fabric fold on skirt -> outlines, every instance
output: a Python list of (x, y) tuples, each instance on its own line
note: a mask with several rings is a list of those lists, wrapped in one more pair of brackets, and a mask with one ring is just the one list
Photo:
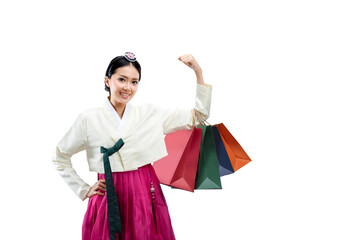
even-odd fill
[[(161, 189), (159, 181), (151, 164), (149, 164), (139, 168), (138, 170), (125, 172), (113, 172), (113, 176), (119, 207), (122, 226), (122, 232), (121, 236), (117, 236), (117, 240), (170, 240), (175, 239), (165, 198)], [(89, 199), (87, 210), (85, 214), (82, 229), (82, 240), (109, 240), (106, 192), (104, 196), (95, 195)], [(155, 189), (154, 196), (155, 199), (154, 210), (152, 204), (152, 195), (150, 191), (151, 179)], [(105, 179), (105, 174), (98, 174), (98, 179)], [(155, 216), (152, 212), (155, 211)]]

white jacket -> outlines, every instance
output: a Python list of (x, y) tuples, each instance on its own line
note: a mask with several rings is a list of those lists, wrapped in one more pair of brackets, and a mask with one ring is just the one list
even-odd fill
[[(166, 156), (167, 152), (164, 140), (164, 134), (184, 129), (191, 129), (193, 124), (193, 117), (192, 110), (181, 110), (177, 109), (173, 110), (159, 108), (151, 104), (146, 104), (142, 106), (137, 106), (127, 103), (122, 120), (118, 115), (107, 98), (103, 107), (90, 109), (80, 114), (73, 125), (57, 145), (52, 161), (60, 174), (65, 181), (70, 187), (81, 199), (85, 199), (86, 195), (90, 189), (90, 185), (83, 181), (77, 174), (71, 163), (71, 159), (72, 155), (86, 149), (89, 170), (104, 174), (103, 155), (100, 151), (100, 146), (107, 148), (112, 147), (121, 137), (125, 144), (118, 152), (109, 157), (111, 167), (113, 172), (118, 172), (135, 170), (142, 166), (153, 162)], [(212, 89), (211, 85), (202, 86), (204, 85), (197, 84), (195, 107), (196, 110), (207, 119), (210, 115), (211, 95)]]

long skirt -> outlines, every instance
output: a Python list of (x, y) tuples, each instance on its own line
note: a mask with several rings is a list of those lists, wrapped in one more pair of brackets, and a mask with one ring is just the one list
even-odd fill
[[(119, 208), (122, 227), (122, 231), (121, 236), (117, 235), (117, 240), (170, 240), (175, 239), (165, 198), (161, 189), (159, 181), (151, 164), (149, 164), (139, 168), (138, 170), (125, 172), (113, 172), (113, 176)], [(87, 210), (85, 214), (82, 229), (82, 240), (109, 240), (106, 191), (104, 196), (95, 195), (89, 199)], [(153, 209), (152, 200), (152, 195), (150, 191), (151, 180), (155, 189), (155, 203)], [(98, 174), (98, 179), (105, 179), (105, 174)]]

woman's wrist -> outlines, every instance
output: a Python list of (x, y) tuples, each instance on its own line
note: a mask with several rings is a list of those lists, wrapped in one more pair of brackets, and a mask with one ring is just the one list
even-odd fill
[(198, 84), (205, 85), (205, 83), (203, 79), (202, 70), (199, 66), (199, 69), (195, 70), (194, 70), (196, 75), (197, 81)]
[(88, 198), (89, 198), (87, 194), (83, 199), (83, 201), (87, 199)]

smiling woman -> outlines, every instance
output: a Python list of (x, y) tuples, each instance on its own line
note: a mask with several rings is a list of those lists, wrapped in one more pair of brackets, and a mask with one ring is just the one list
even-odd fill
[(139, 62), (130, 62), (125, 59), (126, 58), (121, 56), (113, 59), (110, 63), (106, 74), (105, 81), (105, 90), (109, 91), (110, 94), (109, 99), (112, 105), (116, 110), (121, 119), (125, 109), (126, 104), (132, 99), (137, 91), (141, 73), (141, 68)]
[[(204, 118), (207, 119), (210, 113), (210, 107), (212, 87), (204, 83), (201, 68), (192, 55), (188, 54), (178, 57), (180, 61), (194, 70), (197, 80), (195, 105), (193, 109), (181, 110), (162, 109), (150, 104), (136, 106), (129, 103), (136, 93), (141, 77), (141, 68), (133, 53), (126, 52), (124, 56), (118, 56), (111, 61), (107, 69), (105, 79), (105, 89), (110, 92), (103, 107), (90, 109), (81, 113), (75, 123), (57, 145), (53, 161), (60, 174), (73, 191), (83, 200), (89, 198), (88, 207), (84, 217), (82, 239), (87, 240), (117, 240), (132, 240), (157, 239), (170, 240), (175, 238), (167, 205), (159, 181), (151, 164), (167, 155), (164, 134), (183, 129), (192, 129), (194, 122), (193, 113), (194, 109)], [(71, 163), (72, 155), (86, 149), (89, 169), (98, 173), (98, 180), (92, 187), (83, 181), (77, 174)], [(199, 123), (196, 118), (195, 124)]]

